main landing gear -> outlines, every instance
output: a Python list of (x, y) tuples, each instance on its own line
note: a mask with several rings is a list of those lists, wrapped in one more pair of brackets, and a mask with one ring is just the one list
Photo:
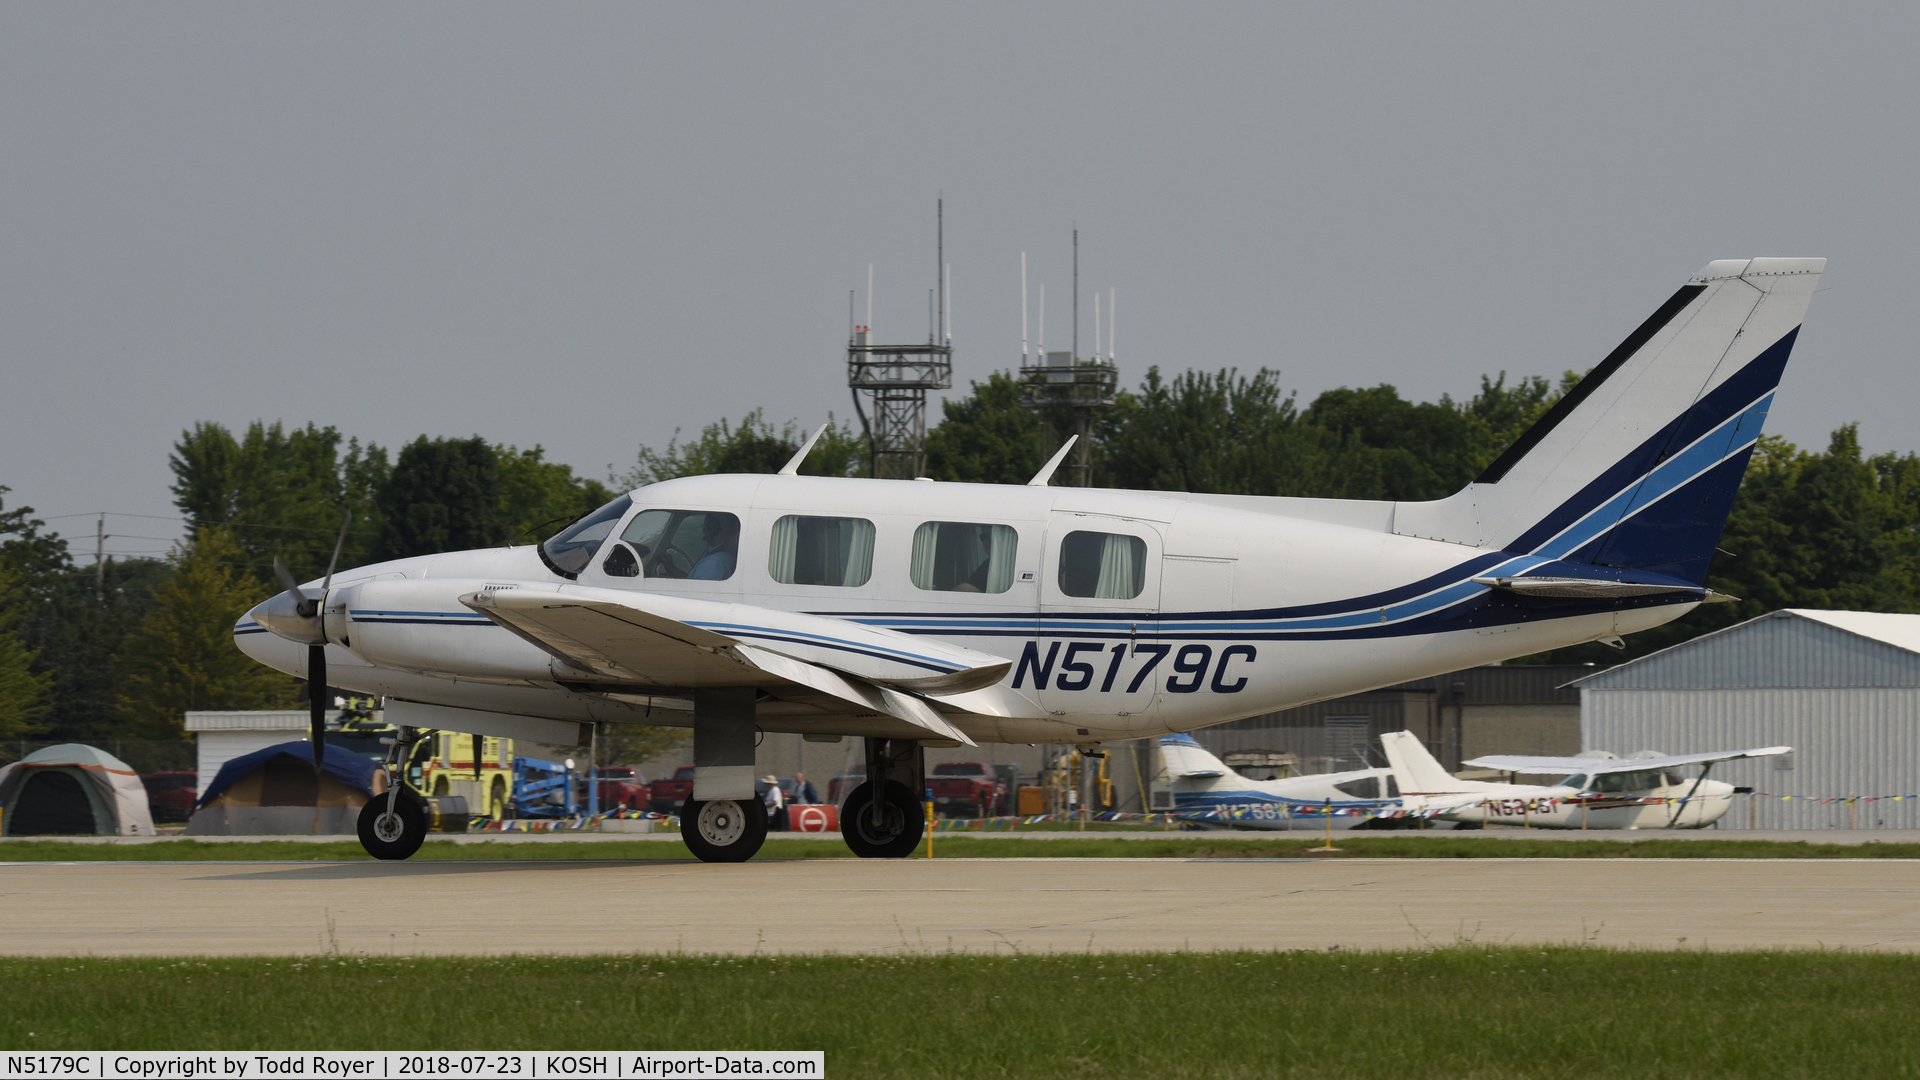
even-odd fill
[(855, 855), (864, 858), (901, 858), (909, 855), (918, 847), (923, 825), (923, 806), (913, 793), (924, 790), (924, 751), (915, 740), (870, 739), (866, 739), (868, 781), (855, 788), (843, 806), (840, 819), (843, 838)]
[(754, 799), (701, 801), (688, 798), (681, 810), (681, 832), (683, 839), (696, 857), (705, 862), (742, 862), (754, 855), (765, 841), (769, 824), (763, 804)]

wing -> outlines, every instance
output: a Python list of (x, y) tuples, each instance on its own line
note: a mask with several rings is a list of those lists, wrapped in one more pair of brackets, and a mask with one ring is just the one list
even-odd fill
[(461, 602), (589, 676), (673, 693), (722, 686), (754, 686), (801, 700), (823, 696), (836, 703), (897, 718), (944, 739), (974, 744), (925, 699), (930, 696), (985, 706), (981, 692), (999, 682), (1012, 663), (1002, 657), (827, 617), (678, 597), (586, 588), (517, 588), (484, 590), (461, 597)]
[(1792, 748), (1780, 746), (1734, 751), (1712, 752), (1684, 755), (1636, 758), (1541, 757), (1510, 755), (1492, 755), (1464, 761), (1463, 765), (1504, 771), (1536, 774), (1557, 773), (1571, 774), (1578, 773), (1596, 774), (1622, 772), (1634, 772), (1710, 762), (1781, 755), (1792, 752)]

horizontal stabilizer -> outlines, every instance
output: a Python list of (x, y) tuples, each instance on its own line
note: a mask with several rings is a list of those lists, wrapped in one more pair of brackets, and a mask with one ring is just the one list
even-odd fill
[(1548, 757), (1544, 756), (1492, 755), (1472, 759), (1462, 763), (1468, 766), (1509, 772), (1535, 774), (1596, 774), (1645, 771), (1737, 759), (1776, 756), (1792, 753), (1792, 747), (1777, 746), (1748, 750), (1711, 752), (1683, 755), (1628, 758)]
[(1655, 595), (1685, 593), (1702, 596), (1710, 590), (1690, 586), (1654, 584), (1572, 577), (1506, 577), (1500, 578), (1476, 577), (1473, 582), (1523, 596), (1558, 599), (1620, 599)]
[(1183, 734), (1170, 734), (1159, 737), (1158, 742), (1169, 778), (1192, 777), (1201, 778), (1233, 775), (1233, 771), (1189, 735)]

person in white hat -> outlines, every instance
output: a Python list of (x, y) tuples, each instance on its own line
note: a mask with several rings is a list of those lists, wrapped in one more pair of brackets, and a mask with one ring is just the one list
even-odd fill
[(770, 828), (783, 832), (786, 827), (784, 811), (786, 802), (785, 795), (775, 775), (768, 775), (761, 779), (768, 789), (763, 797), (769, 821)]

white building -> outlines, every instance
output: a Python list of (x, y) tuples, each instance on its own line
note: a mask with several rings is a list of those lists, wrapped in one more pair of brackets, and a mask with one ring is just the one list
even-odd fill
[(221, 767), (229, 760), (266, 747), (290, 741), (307, 739), (310, 728), (309, 713), (302, 710), (228, 711), (189, 711), (185, 713), (185, 730), (196, 734), (198, 769), (196, 799), (202, 795)]
[(1721, 763), (1712, 770), (1713, 778), (1755, 789), (1754, 796), (1739, 796), (1720, 828), (1822, 828), (1920, 828), (1920, 625), (1920, 615), (1784, 609), (1579, 679), (1583, 747), (1625, 755), (1645, 749), (1675, 754), (1786, 745), (1796, 750), (1788, 756)]

